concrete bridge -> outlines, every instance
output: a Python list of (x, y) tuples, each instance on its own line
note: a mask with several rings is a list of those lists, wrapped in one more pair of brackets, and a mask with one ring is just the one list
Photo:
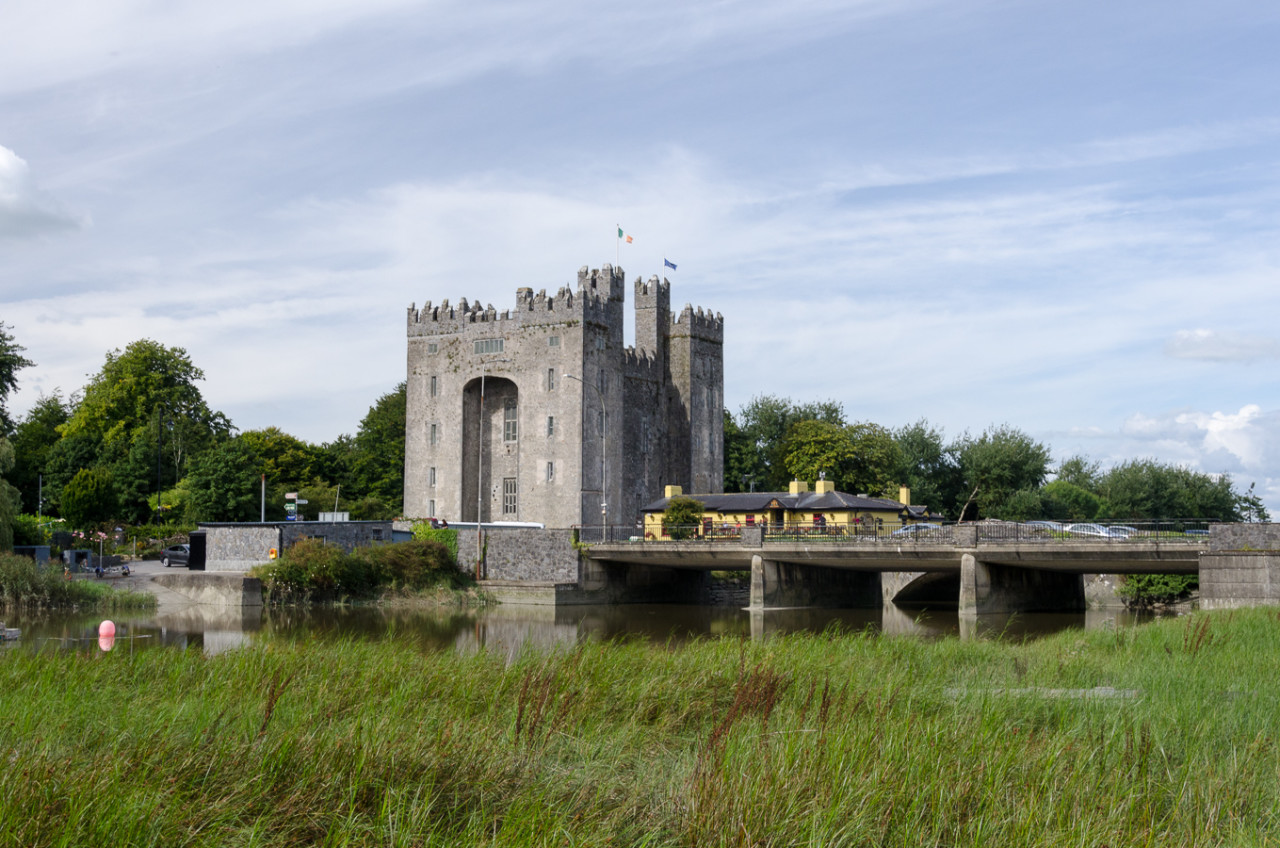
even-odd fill
[(1019, 525), (968, 524), (950, 527), (930, 538), (864, 537), (763, 537), (759, 528), (746, 528), (731, 540), (636, 541), (591, 545), (585, 556), (579, 585), (585, 590), (639, 590), (665, 582), (695, 584), (711, 570), (751, 570), (751, 607), (819, 605), (832, 606), (956, 606), (962, 614), (1085, 609), (1084, 575), (1174, 573), (1199, 575), (1202, 607), (1280, 604), (1280, 524), (1214, 524), (1206, 535), (1163, 532), (1135, 533), (1126, 537), (1068, 537)]

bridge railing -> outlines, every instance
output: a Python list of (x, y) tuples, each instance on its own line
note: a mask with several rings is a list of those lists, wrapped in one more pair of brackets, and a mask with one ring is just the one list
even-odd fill
[(706, 522), (694, 525), (664, 525), (659, 533), (630, 525), (582, 526), (575, 528), (579, 541), (588, 544), (650, 541), (713, 544), (738, 544), (758, 537), (762, 542), (818, 544), (955, 544), (959, 542), (1013, 543), (1062, 542), (1100, 543), (1149, 542), (1195, 544), (1204, 543), (1214, 522), (1200, 519), (1167, 519), (1129, 522), (1059, 522), (1043, 520), (1020, 522), (990, 520), (960, 523), (858, 521), (847, 523), (806, 521), (787, 524)]

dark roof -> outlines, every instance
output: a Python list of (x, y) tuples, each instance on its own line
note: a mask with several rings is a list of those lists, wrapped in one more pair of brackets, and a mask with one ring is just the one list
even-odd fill
[[(904, 505), (894, 500), (861, 496), (836, 491), (826, 493), (806, 492), (795, 495), (785, 492), (772, 492), (697, 494), (682, 495), (702, 502), (706, 511), (722, 513), (731, 512), (761, 512), (771, 509), (823, 512), (837, 510), (854, 510), (901, 511)], [(660, 512), (665, 510), (670, 499), (662, 498), (643, 507), (642, 512)]]

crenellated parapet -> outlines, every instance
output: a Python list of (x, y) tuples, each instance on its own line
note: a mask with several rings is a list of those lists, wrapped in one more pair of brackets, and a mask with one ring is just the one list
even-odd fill
[(629, 379), (660, 380), (664, 378), (665, 372), (663, 365), (650, 351), (633, 347), (626, 347), (623, 352), (621, 365), (623, 376)]
[(721, 313), (714, 313), (709, 310), (704, 311), (702, 307), (695, 308), (686, 303), (679, 315), (672, 315), (670, 337), (689, 337), (718, 344), (723, 344), (724, 323)]

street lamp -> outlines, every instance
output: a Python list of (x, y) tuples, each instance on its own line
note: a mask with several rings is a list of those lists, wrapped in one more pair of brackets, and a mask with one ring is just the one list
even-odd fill
[(484, 389), (487, 364), (511, 362), (508, 358), (486, 360), (481, 361), (481, 376), (479, 406), (479, 414), (477, 420), (478, 441), (477, 476), (477, 512), (476, 516), (477, 532), (477, 558), (475, 568), (475, 580), (480, 580), (482, 576), (483, 551), (482, 542), (482, 532), (483, 460), (484, 434), (483, 430), (484, 402)]
[(601, 488), (600, 492), (602, 524), (605, 537), (604, 541), (608, 541), (607, 501), (606, 497), (607, 485), (607, 412), (603, 396), (599, 388), (593, 384), (588, 383), (575, 375), (565, 373), (563, 378), (577, 381), (583, 385), (591, 388), (597, 394), (601, 410)]

